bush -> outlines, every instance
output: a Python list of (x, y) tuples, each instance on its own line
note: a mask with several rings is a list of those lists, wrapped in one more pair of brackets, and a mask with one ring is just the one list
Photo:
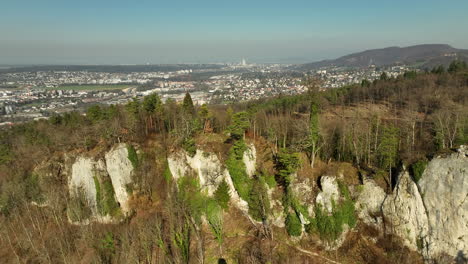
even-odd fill
[(286, 150), (282, 149), (275, 158), (275, 165), (278, 172), (277, 176), (276, 177), (276, 181), (282, 185), (287, 188), (291, 182), (290, 175), (296, 171), (296, 170), (299, 166), (299, 157), (297, 153), (288, 153)]
[(299, 218), (296, 213), (288, 213), (286, 217), (286, 222), (285, 220), (287, 232), (291, 236), (300, 236), (302, 233), (302, 225)]
[(271, 189), (276, 187), (277, 183), (275, 179), (275, 176), (273, 175), (264, 174), (263, 176), (262, 174), (262, 177), (267, 185)]
[(214, 193), (214, 197), (220, 207), (227, 210), (229, 201), (230, 200), (229, 187), (225, 180), (223, 180), (219, 185)]
[(166, 181), (166, 182), (170, 182), (173, 178), (173, 176), (170, 170), (169, 164), (168, 163), (166, 159), (166, 163), (165, 168), (163, 172), (163, 176)]
[(355, 208), (354, 203), (351, 198), (347, 186), (338, 181), (341, 194), (346, 198), (338, 205), (332, 200), (332, 214), (329, 214), (326, 209), (323, 209), (321, 205), (317, 204), (315, 208), (315, 218), (311, 220), (311, 224), (306, 227), (306, 232), (318, 232), (321, 238), (325, 240), (332, 241), (336, 240), (343, 231), (343, 225), (345, 224), (352, 228), (356, 225), (357, 220), (355, 214)]
[(240, 197), (247, 202), (249, 199), (249, 195), (251, 187), (251, 180), (247, 174), (245, 165), (243, 161), (243, 154), (247, 147), (243, 140), (239, 140), (234, 143), (230, 150), (228, 158), (226, 162), (227, 167), (233, 182), (233, 184)]
[(101, 185), (100, 181), (95, 175), (93, 178), (95, 183), (97, 208), (100, 214), (104, 216), (107, 215), (116, 216), (120, 212), (120, 208), (118, 204), (115, 199), (115, 193), (110, 179), (105, 179)]
[(205, 214), (208, 222), (215, 237), (219, 244), (222, 244), (223, 238), (223, 220), (222, 209), (219, 205), (216, 200), (209, 199), (207, 202)]
[(182, 146), (182, 148), (187, 152), (190, 157), (194, 157), (196, 154), (197, 149), (196, 146), (195, 142), (193, 138), (187, 138), (183, 141)]
[(409, 170), (411, 175), (412, 175), (413, 179), (416, 183), (420, 180), (425, 169), (428, 163), (427, 160), (419, 160), (411, 165)]
[(132, 164), (133, 168), (136, 169), (138, 167), (139, 163), (138, 155), (133, 145), (129, 144), (127, 144), (128, 158)]
[(269, 212), (270, 206), (266, 185), (262, 178), (258, 178), (253, 181), (253, 184), (251, 190), (249, 194), (249, 198), (248, 202), (249, 208), (249, 213), (254, 219), (258, 221), (262, 221), (266, 219)]

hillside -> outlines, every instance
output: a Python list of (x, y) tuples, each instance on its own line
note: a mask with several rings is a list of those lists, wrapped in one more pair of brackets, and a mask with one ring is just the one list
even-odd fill
[(294, 96), (282, 96), (232, 105), (194, 105), (188, 93), (181, 104), (169, 99), (164, 104), (156, 93), (123, 105), (91, 106), (84, 115), (73, 112), (0, 130), (0, 262), (11, 263), (347, 263), (464, 263), (468, 254), (468, 229), (464, 220), (468, 217), (468, 170), (468, 116), (468, 67), (455, 63), (449, 72), (417, 73), (325, 91), (316, 91)]
[(422, 69), (427, 68), (431, 69), (436, 66), (443, 65), (447, 66), (452, 61), (456, 58), (463, 60), (468, 61), (468, 50), (464, 49), (457, 49), (445, 44), (425, 44), (406, 47), (390, 47), (379, 49), (368, 50), (361, 52), (348, 55), (332, 60), (327, 60), (300, 65), (300, 69), (309, 70), (317, 69), (321, 67), (329, 67), (333, 66), (342, 67), (353, 67), (358, 68), (363, 67), (367, 67), (371, 65), (380, 66), (384, 66), (401, 64), (412, 65)]

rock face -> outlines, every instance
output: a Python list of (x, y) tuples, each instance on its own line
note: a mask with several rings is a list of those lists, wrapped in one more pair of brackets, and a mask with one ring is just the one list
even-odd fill
[(464, 147), (457, 152), (445, 157), (437, 157), (429, 162), (418, 184), (413, 181), (407, 172), (403, 172), (400, 176), (394, 193), (386, 198), (382, 208), (384, 216), (391, 221), (395, 232), (401, 236), (410, 248), (419, 250), (427, 259), (433, 259), (443, 254), (448, 254), (454, 258), (458, 255), (468, 255), (468, 158)]
[(429, 229), (428, 245), (429, 255), (436, 256), (443, 252), (456, 257), (461, 251), (466, 257), (468, 254), (468, 160), (467, 153), (466, 148), (460, 148), (459, 153), (453, 154), (448, 157), (438, 157), (430, 161), (419, 182), (422, 197), (427, 210)]
[(220, 183), (225, 180), (229, 187), (231, 199), (233, 204), (244, 212), (248, 212), (248, 206), (247, 202), (241, 199), (234, 187), (232, 180), (228, 171), (221, 163), (217, 156), (212, 153), (207, 153), (197, 149), (196, 153), (192, 158), (183, 150), (181, 150), (171, 154), (168, 158), (168, 163), (171, 173), (176, 181), (183, 176), (190, 175), (190, 173), (194, 173), (198, 178), (201, 187), (203, 191), (206, 191), (209, 196), (213, 195)]
[[(293, 179), (291, 183), (291, 188), (296, 197), (302, 205), (308, 206), (307, 207), (307, 209), (309, 216), (313, 217), (314, 215), (314, 197), (315, 199), (313, 187), (314, 187), (313, 181), (309, 178), (299, 179), (296, 174), (294, 174), (290, 176)], [(309, 221), (304, 221), (300, 220), (304, 223)]]
[(118, 201), (123, 212), (125, 213), (129, 212), (128, 201), (130, 197), (128, 190), (128, 185), (132, 183), (132, 179), (131, 177), (133, 170), (133, 166), (131, 162), (128, 158), (128, 150), (125, 144), (119, 144), (109, 152), (105, 154), (105, 159), (107, 172), (111, 179), (117, 201)]
[(70, 196), (76, 196), (81, 195), (80, 192), (84, 195), (93, 213), (93, 214), (97, 214), (96, 187), (94, 180), (94, 170), (102, 170), (102, 164), (96, 162), (89, 158), (83, 157), (78, 157), (75, 162), (72, 166), (71, 176), (69, 180), (69, 188)]
[(317, 195), (316, 199), (316, 203), (322, 205), (323, 209), (324, 207), (330, 214), (332, 211), (332, 205), (333, 201), (338, 202), (340, 195), (338, 184), (335, 177), (327, 176), (322, 176), (320, 180), (321, 186), (322, 191)]
[[(70, 197), (84, 196), (92, 213), (93, 219), (102, 222), (108, 222), (113, 219), (107, 215), (101, 215), (98, 209), (98, 188), (101, 196), (106, 191), (106, 195), (111, 195), (117, 201), (121, 211), (125, 214), (129, 212), (128, 201), (130, 196), (127, 190), (127, 185), (132, 183), (133, 166), (128, 158), (128, 152), (125, 144), (119, 144), (105, 154), (105, 159), (103, 158), (96, 160), (88, 157), (82, 156), (77, 157), (75, 161), (71, 166), (71, 172), (68, 181), (68, 186)], [(110, 178), (112, 190), (105, 189), (105, 186), (95, 186)]]
[(423, 241), (425, 241), (429, 230), (427, 216), (422, 198), (419, 193), (417, 185), (412, 180), (408, 172), (406, 171), (400, 174), (394, 193), (386, 197), (382, 207), (383, 215), (392, 227), (387, 232), (393, 232), (403, 238), (405, 243), (410, 249), (415, 250), (421, 249)]
[(356, 203), (356, 208), (358, 211), (358, 217), (365, 223), (374, 225), (378, 227), (382, 223), (381, 218), (373, 216), (380, 214), (382, 204), (386, 197), (384, 190), (377, 185), (373, 180), (369, 180), (365, 179), (358, 197)]
[(249, 177), (253, 177), (256, 171), (256, 149), (254, 145), (252, 144), (250, 144), (244, 152), (243, 155), (243, 161), (246, 167), (246, 171), (249, 176)]

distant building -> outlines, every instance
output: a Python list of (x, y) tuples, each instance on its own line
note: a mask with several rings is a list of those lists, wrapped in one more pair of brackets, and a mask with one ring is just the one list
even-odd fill
[(245, 58), (242, 58), (241, 63), (242, 66), (246, 66), (247, 65), (246, 60)]

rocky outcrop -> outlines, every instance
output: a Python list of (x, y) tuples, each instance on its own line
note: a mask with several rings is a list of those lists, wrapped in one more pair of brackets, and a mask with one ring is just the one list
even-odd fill
[(68, 185), (69, 185), (69, 191), (71, 197), (75, 196), (84, 195), (93, 213), (93, 214), (97, 214), (96, 187), (94, 179), (95, 171), (98, 170), (103, 170), (105, 169), (102, 163), (96, 162), (90, 158), (82, 157), (78, 157), (75, 162), (72, 166), (72, 170)]
[(107, 172), (111, 179), (117, 201), (118, 201), (123, 212), (127, 213), (130, 209), (128, 205), (128, 201), (130, 197), (130, 190), (129, 186), (132, 182), (133, 166), (131, 162), (128, 158), (128, 150), (125, 144), (119, 144), (110, 151), (105, 154), (105, 160), (106, 168)]
[(223, 166), (218, 158), (215, 154), (205, 152), (201, 150), (197, 149), (196, 153), (192, 158), (184, 150), (180, 150), (171, 154), (168, 158), (168, 163), (171, 173), (176, 181), (180, 178), (191, 174), (191, 173), (195, 174), (198, 178), (202, 191), (205, 191), (210, 197), (214, 193), (221, 182), (225, 180), (229, 187), (231, 199), (231, 202), (238, 208), (245, 212), (248, 212), (248, 203), (240, 198), (235, 189), (231, 178), (227, 169)]
[(380, 187), (372, 180), (364, 179), (364, 184), (360, 188), (359, 194), (356, 201), (356, 208), (358, 212), (358, 216), (360, 220), (367, 224), (373, 225), (379, 228), (382, 223), (382, 219), (383, 218), (379, 217), (381, 211), (381, 207), (386, 197), (384, 190)]
[[(292, 180), (291, 184), (291, 189), (294, 195), (299, 201), (303, 205), (307, 207), (307, 210), (310, 217), (314, 217), (314, 201), (315, 197), (314, 192), (314, 186), (313, 182), (310, 178), (304, 177), (306, 178), (301, 179), (296, 175), (298, 174), (291, 175)], [(300, 216), (301, 220), (303, 224), (309, 221), (304, 221), (304, 216)]]
[(468, 159), (465, 147), (461, 147), (458, 152), (447, 156), (439, 156), (429, 162), (419, 182), (415, 183), (406, 171), (401, 174), (393, 193), (386, 198), (382, 207), (382, 211), (386, 219), (391, 223), (392, 231), (400, 235), (404, 240), (406, 245), (413, 249), (418, 250), (428, 259), (434, 259), (441, 255), (451, 255), (454, 260), (456, 256), (468, 255)]
[(403, 171), (400, 175), (393, 194), (387, 196), (382, 206), (382, 212), (389, 226), (386, 231), (400, 236), (408, 247), (413, 250), (421, 249), (429, 231), (427, 216), (422, 198), (419, 193), (418, 186), (413, 181), (407, 171)]
[(244, 152), (243, 155), (243, 161), (246, 167), (246, 171), (249, 176), (249, 177), (253, 177), (256, 171), (256, 149), (254, 145), (252, 144), (250, 144)]
[[(116, 207), (124, 214), (128, 213), (130, 209), (128, 203), (130, 196), (128, 185), (132, 183), (133, 166), (128, 157), (128, 151), (125, 144), (119, 144), (105, 154), (105, 158), (95, 159), (84, 156), (78, 156), (71, 166), (68, 182), (68, 187), (71, 200), (84, 198), (86, 206), (91, 210), (91, 219), (86, 220), (95, 220), (99, 222), (109, 222), (114, 220), (111, 214), (115, 212)], [(83, 222), (82, 220), (70, 219), (71, 222)]]
[(455, 153), (447, 157), (437, 157), (430, 161), (418, 184), (420, 189), (427, 212), (429, 229), (428, 244), (428, 253), (432, 258), (444, 253), (454, 256), (461, 254), (468, 257), (468, 155), (468, 151), (464, 145), (459, 149), (459, 153)]
[(332, 212), (332, 208), (333, 208), (332, 204), (338, 202), (340, 195), (339, 189), (337, 181), (335, 177), (327, 176), (322, 176), (320, 180), (321, 187), (322, 191), (317, 195), (316, 199), (316, 203), (319, 204), (330, 213)]

